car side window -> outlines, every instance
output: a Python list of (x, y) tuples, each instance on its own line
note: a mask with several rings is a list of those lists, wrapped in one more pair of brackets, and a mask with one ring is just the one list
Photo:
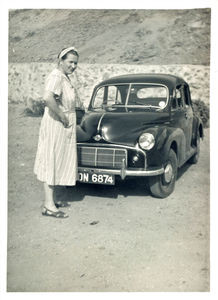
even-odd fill
[(177, 99), (175, 97), (172, 99), (171, 106), (172, 110), (176, 110), (177, 108)]
[(184, 86), (184, 99), (186, 107), (190, 106), (190, 99), (189, 90), (187, 86), (185, 84)]
[(178, 108), (180, 109), (184, 108), (184, 98), (182, 94), (182, 87), (180, 86), (176, 88), (176, 99)]

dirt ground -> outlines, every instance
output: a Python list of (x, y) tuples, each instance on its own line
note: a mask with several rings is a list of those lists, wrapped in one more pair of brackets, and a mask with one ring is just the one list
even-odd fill
[(9, 105), (9, 160), (8, 223), (8, 266), (7, 289), (11, 292), (124, 292), (193, 291), (209, 291), (209, 135), (209, 129), (205, 130), (205, 138), (201, 145), (201, 155), (198, 165), (186, 165), (180, 170), (175, 191), (171, 196), (165, 199), (156, 199), (150, 196), (146, 190), (142, 180), (136, 179), (116, 182), (116, 187), (79, 184), (75, 187), (65, 188), (60, 188), (56, 191), (60, 199), (69, 201), (71, 207), (64, 209), (71, 216), (67, 219), (58, 219), (43, 217), (40, 212), (43, 199), (43, 185), (34, 177), (33, 168), (38, 138), (38, 132), (41, 118), (25, 117), (22, 113), (22, 105)]

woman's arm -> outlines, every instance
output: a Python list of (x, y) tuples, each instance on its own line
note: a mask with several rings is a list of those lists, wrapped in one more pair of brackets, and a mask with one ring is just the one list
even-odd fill
[(65, 114), (62, 112), (57, 103), (54, 97), (54, 94), (50, 91), (45, 91), (44, 97), (44, 101), (45, 101), (47, 106), (57, 115), (61, 123), (62, 122), (64, 126), (64, 127), (68, 127), (69, 123), (69, 121)]
[(79, 125), (77, 125), (76, 128), (77, 142), (87, 141), (91, 138), (92, 134), (91, 136), (90, 133), (85, 132), (83, 128)]

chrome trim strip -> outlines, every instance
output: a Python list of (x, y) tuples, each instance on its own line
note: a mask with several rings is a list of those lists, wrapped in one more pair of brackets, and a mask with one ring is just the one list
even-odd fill
[(91, 147), (89, 148), (93, 147), (97, 147), (96, 146), (98, 147), (107, 149), (108, 148), (125, 148), (141, 152), (146, 158), (146, 154), (145, 151), (144, 151), (140, 148), (139, 148), (138, 144), (135, 146), (131, 146), (116, 144), (112, 144), (96, 143), (92, 143), (92, 144), (90, 143), (81, 142), (77, 143), (78, 146)]
[(82, 167), (78, 167), (78, 172), (89, 172), (105, 174), (119, 175), (123, 179), (125, 179), (126, 176), (141, 176), (139, 177), (148, 176), (155, 176), (160, 175), (164, 173), (164, 167), (151, 170), (130, 170), (126, 169), (125, 162), (124, 160), (122, 166), (123, 167), (119, 170), (115, 169), (106, 169), (94, 168)]
[(106, 113), (103, 113), (99, 120), (97, 128), (97, 134), (99, 134), (101, 123), (103, 118)]
[(97, 165), (97, 148), (96, 146), (95, 153), (95, 160), (94, 161), (96, 167)]
[(115, 150), (117, 149), (113, 149), (113, 168), (115, 165)]
[[(78, 147), (83, 146), (83, 148), (88, 148), (86, 149), (93, 148), (98, 148), (108, 150), (110, 148), (114, 148), (116, 150), (126, 150), (125, 148), (129, 148), (133, 150), (137, 150), (137, 148), (133, 147), (134, 148), (123, 146), (121, 144), (121, 146), (113, 144), (103, 144), (95, 143), (91, 144), (85, 143), (77, 143)], [(116, 149), (118, 148), (123, 148), (125, 149)]]
[(122, 161), (121, 175), (120, 173), (120, 175), (123, 180), (126, 176), (126, 162), (124, 158)]

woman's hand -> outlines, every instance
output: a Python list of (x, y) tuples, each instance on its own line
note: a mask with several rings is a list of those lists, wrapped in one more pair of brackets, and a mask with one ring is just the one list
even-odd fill
[(48, 91), (46, 91), (44, 97), (44, 101), (45, 99), (46, 104), (52, 112), (54, 112), (59, 119), (61, 123), (62, 123), (65, 128), (69, 126), (69, 121), (67, 117), (62, 111), (58, 105), (56, 101), (55, 96), (52, 92)]

